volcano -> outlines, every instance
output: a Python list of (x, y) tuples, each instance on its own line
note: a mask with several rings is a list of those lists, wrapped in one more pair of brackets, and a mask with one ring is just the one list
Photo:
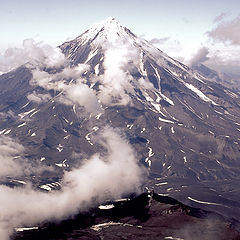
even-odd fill
[[(180, 62), (172, 58), (145, 40), (137, 36), (112, 17), (94, 25), (78, 37), (62, 44), (59, 48), (65, 57), (65, 61), (56, 64), (29, 62), (10, 72), (0, 75), (0, 136), (16, 138), (25, 148), (24, 157), (35, 164), (52, 167), (54, 171), (32, 176), (23, 176), (17, 180), (11, 176), (1, 182), (14, 187), (30, 180), (35, 187), (49, 191), (61, 188), (60, 181), (64, 171), (74, 168), (79, 160), (83, 161), (97, 152), (101, 152), (102, 148), (94, 137), (106, 125), (120, 130), (137, 154), (140, 163), (146, 170), (148, 177), (144, 185), (158, 193), (171, 196), (188, 205), (215, 211), (228, 217), (238, 219), (240, 215), (240, 193), (238, 185), (240, 173), (239, 153), (240, 149), (240, 93), (214, 82)], [(13, 156), (16, 160), (19, 156)]]

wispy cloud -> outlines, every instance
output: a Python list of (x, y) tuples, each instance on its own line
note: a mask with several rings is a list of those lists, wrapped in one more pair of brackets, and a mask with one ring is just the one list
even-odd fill
[(216, 23), (220, 22), (229, 15), (226, 13), (222, 13), (218, 15), (214, 18), (214, 22)]
[(170, 37), (165, 37), (163, 38), (154, 38), (149, 41), (151, 44), (155, 44), (160, 45), (165, 43), (170, 40)]
[(5, 52), (4, 54), (0, 55), (0, 71), (3, 72), (7, 72), (22, 65), (26, 63), (30, 63), (35, 65), (44, 64), (49, 67), (58, 67), (65, 63), (65, 57), (59, 48), (54, 48), (49, 45), (35, 42), (33, 39), (25, 39), (22, 44), (22, 48), (8, 48)]
[[(76, 104), (85, 108), (87, 112), (98, 113), (102, 111), (96, 95), (96, 92), (85, 83), (85, 80), (82, 75), (85, 72), (89, 70), (89, 65), (84, 64), (80, 64), (75, 67), (67, 67), (60, 71), (56, 73), (49, 73), (39, 68), (32, 70), (32, 74), (33, 76), (30, 82), (32, 85), (39, 86), (47, 90), (54, 90), (62, 93), (55, 99), (55, 100), (67, 105), (71, 105)], [(37, 95), (31, 94), (27, 97), (36, 102), (44, 97), (46, 100), (49, 95)]]
[[(22, 161), (20, 160), (22, 160), (20, 156), (22, 155), (24, 151), (24, 147), (22, 145), (15, 141), (11, 138), (7, 136), (0, 136), (0, 160), (1, 164), (0, 173), (0, 179), (1, 177), (10, 176), (16, 176), (21, 175), (24, 171), (25, 166), (21, 163)], [(14, 157), (20, 157), (20, 159), (14, 159)]]

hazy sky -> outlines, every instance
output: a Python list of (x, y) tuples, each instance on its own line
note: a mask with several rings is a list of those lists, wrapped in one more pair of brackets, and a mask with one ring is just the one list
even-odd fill
[[(114, 17), (121, 23), (138, 35), (142, 35), (148, 40), (154, 39), (160, 49), (172, 56), (187, 61), (202, 47), (206, 47), (211, 52), (225, 49), (225, 55), (230, 59), (232, 53), (236, 55), (236, 51), (239, 51), (240, 40), (237, 44), (220, 37), (224, 34), (221, 30), (211, 36), (205, 33), (215, 30), (222, 22), (238, 21), (233, 31), (238, 28), (240, 33), (240, 20), (237, 19), (240, 13), (240, 0), (203, 0), (199, 1), (191, 0), (123, 0), (119, 1), (107, 0), (100, 1), (94, 0), (83, 1), (79, 0), (43, 0), (39, 1), (29, 0), (0, 0), (0, 27), (1, 31), (0, 46), (0, 55), (9, 47), (20, 46), (23, 40), (27, 38), (33, 38), (37, 41), (41, 41), (56, 46), (63, 42), (79, 35), (91, 25), (110, 16)], [(226, 44), (216, 43), (219, 39)]]

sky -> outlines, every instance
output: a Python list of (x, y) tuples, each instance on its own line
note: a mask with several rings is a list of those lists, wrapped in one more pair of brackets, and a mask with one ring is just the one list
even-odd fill
[(87, 1), (77, 0), (44, 0), (40, 1), (26, 0), (10, 0), (6, 1), (0, 0), (0, 27), (1, 31), (0, 46), (0, 58), (9, 47), (21, 47), (23, 40), (30, 38), (38, 42), (43, 42), (53, 46), (57, 46), (66, 41), (75, 38), (93, 24), (105, 19), (110, 16), (114, 17), (123, 25), (127, 27), (136, 34), (150, 41), (169, 55), (180, 60), (191, 66), (192, 61), (200, 60), (216, 66), (231, 65), (230, 71), (238, 69), (240, 65), (239, 52), (240, 54), (240, 2), (237, 0), (203, 0), (199, 1), (189, 0), (123, 0), (119, 1), (109, 0), (91, 0)]

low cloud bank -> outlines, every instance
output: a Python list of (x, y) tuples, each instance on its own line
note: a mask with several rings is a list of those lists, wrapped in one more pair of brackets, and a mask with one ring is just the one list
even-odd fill
[(73, 215), (80, 211), (109, 199), (113, 199), (118, 198), (125, 194), (138, 191), (144, 176), (143, 171), (139, 166), (134, 152), (130, 145), (126, 142), (125, 138), (116, 130), (106, 127), (96, 139), (108, 152), (103, 155), (99, 154), (95, 154), (78, 168), (66, 173), (62, 179), (62, 190), (49, 193), (45, 193), (34, 190), (28, 186), (21, 188), (11, 188), (1, 185), (0, 188), (0, 236), (1, 240), (8, 240), (14, 227), (31, 226), (46, 221), (60, 220)]

